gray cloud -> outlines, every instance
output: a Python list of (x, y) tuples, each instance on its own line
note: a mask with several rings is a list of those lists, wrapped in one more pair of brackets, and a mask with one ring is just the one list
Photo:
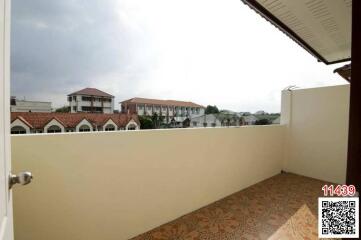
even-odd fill
[(25, 96), (33, 99), (53, 101), (55, 106), (66, 103), (66, 95), (74, 90), (92, 85), (105, 90), (112, 90), (112, 86), (105, 86), (100, 78), (106, 83), (107, 76), (119, 77), (119, 86), (129, 85), (128, 82), (132, 82), (132, 86), (136, 87), (138, 79), (136, 75), (140, 72), (145, 75), (149, 67), (139, 57), (145, 46), (139, 41), (140, 33), (128, 28), (120, 22), (114, 5), (116, 1), (99, 0), (85, 1), (61, 1), (33, 0), (29, 1), (13, 0), (12, 5), (11, 79), (12, 89), (12, 94), (20, 97)]
[(76, 90), (86, 87), (95, 87), (110, 93), (116, 96), (116, 102), (135, 96), (192, 101), (205, 105), (210, 104), (237, 111), (255, 111), (261, 109), (275, 112), (280, 110), (280, 91), (287, 86), (311, 87), (344, 83), (339, 77), (332, 73), (334, 66), (325, 66), (318, 62), (309, 54), (270, 24), (237, 0), (228, 1), (216, 0), (120, 0), (62, 0), (58, 1), (44, 0), (12, 0), (11, 82), (13, 95), (35, 100), (52, 101), (54, 108), (66, 104), (66, 95)]

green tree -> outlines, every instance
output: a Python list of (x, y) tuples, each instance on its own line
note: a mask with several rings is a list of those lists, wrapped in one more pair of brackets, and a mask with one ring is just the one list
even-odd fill
[(255, 125), (268, 125), (272, 123), (268, 120), (269, 119), (264, 118), (258, 120), (256, 120)]
[(154, 128), (159, 129), (162, 124), (165, 118), (164, 116), (161, 116), (156, 113), (153, 113), (153, 116), (152, 114), (151, 119), (153, 123)]
[(219, 113), (219, 108), (218, 110), (217, 106), (213, 105), (215, 106), (208, 105), (205, 110), (205, 114), (215, 114)]
[(157, 113), (153, 113), (153, 116), (152, 114), (151, 118), (153, 125), (154, 128), (158, 128), (158, 120), (159, 122), (158, 118), (158, 114)]
[(56, 112), (61, 113), (66, 113), (70, 112), (70, 106), (64, 106), (62, 107), (58, 108), (54, 111)]
[(148, 117), (146, 116), (139, 116), (140, 125), (141, 129), (153, 129), (154, 127), (153, 121)]

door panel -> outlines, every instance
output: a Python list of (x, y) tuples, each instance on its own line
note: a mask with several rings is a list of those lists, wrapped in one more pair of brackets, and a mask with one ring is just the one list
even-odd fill
[(11, 165), (10, 162), (10, 101), (10, 27), (10, 0), (0, 0), (0, 240), (13, 240), (12, 196), (8, 186)]

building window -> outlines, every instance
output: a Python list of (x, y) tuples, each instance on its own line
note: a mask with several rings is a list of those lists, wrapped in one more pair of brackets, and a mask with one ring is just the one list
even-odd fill
[(205, 121), (203, 124), (204, 127), (207, 127), (207, 123)]
[(111, 102), (111, 99), (107, 98), (100, 98), (99, 101), (104, 102)]
[(92, 99), (93, 98), (89, 97), (82, 96), (82, 101), (92, 101)]
[(91, 131), (89, 126), (87, 125), (83, 125), (79, 128), (79, 132), (90, 132)]
[(70, 102), (72, 101), (72, 97), (70, 95), (68, 98), (69, 103)]
[(15, 97), (11, 97), (10, 102), (11, 106), (16, 106), (16, 98)]
[(55, 125), (53, 125), (49, 127), (47, 131), (49, 133), (58, 133), (62, 132), (60, 127)]
[(82, 106), (82, 111), (85, 112), (96, 112), (100, 113), (103, 112), (103, 108), (101, 107), (96, 107)]
[(212, 127), (216, 127), (216, 123), (212, 123)]
[(193, 126), (197, 126), (197, 122), (193, 122)]
[(200, 110), (199, 108), (196, 108), (196, 113), (199, 114)]
[(11, 134), (26, 134), (26, 129), (20, 126), (15, 126), (11, 128)]
[(131, 124), (127, 127), (127, 130), (136, 130), (137, 127), (135, 126), (137, 125)]
[(115, 131), (115, 126), (112, 124), (108, 124), (107, 126), (106, 124), (105, 131)]

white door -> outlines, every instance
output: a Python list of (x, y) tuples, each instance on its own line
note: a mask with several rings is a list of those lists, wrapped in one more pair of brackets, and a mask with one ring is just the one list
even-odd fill
[(12, 195), (9, 189), (9, 178), (11, 166), (10, 157), (10, 85), (10, 29), (10, 0), (0, 0), (0, 75), (0, 240), (13, 240), (13, 220), (12, 199)]

